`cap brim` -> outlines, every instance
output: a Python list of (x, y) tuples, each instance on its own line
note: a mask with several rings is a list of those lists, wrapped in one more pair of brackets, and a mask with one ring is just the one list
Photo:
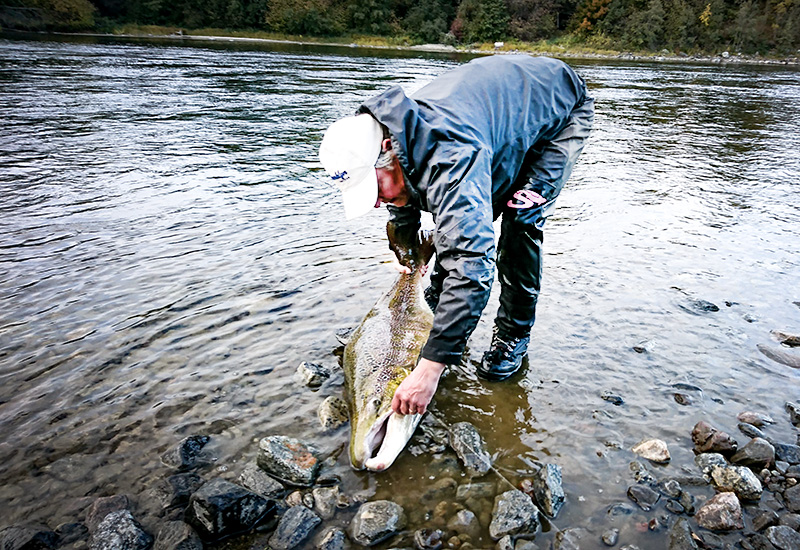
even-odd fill
[(342, 192), (346, 219), (351, 220), (367, 213), (376, 205), (378, 198), (378, 188), (377, 177), (375, 169), (368, 170), (361, 182), (353, 186)]

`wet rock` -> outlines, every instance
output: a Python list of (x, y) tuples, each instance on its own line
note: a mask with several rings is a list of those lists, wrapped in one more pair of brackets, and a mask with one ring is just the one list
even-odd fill
[(363, 546), (371, 546), (382, 541), (406, 526), (405, 512), (401, 506), (391, 501), (382, 500), (364, 503), (354, 517), (350, 525), (350, 535), (352, 540)]
[(786, 411), (789, 413), (790, 421), (794, 426), (800, 426), (800, 406), (792, 402), (787, 401), (784, 406)]
[(461, 509), (447, 522), (447, 528), (459, 534), (467, 534), (473, 539), (477, 539), (480, 534), (480, 524), (475, 514), (471, 511), (467, 509)]
[(686, 406), (692, 405), (694, 401), (690, 395), (683, 393), (674, 393), (673, 397), (676, 403)]
[(181, 521), (168, 521), (162, 525), (156, 538), (153, 550), (203, 550), (203, 545), (199, 537), (192, 527)]
[(329, 396), (321, 403), (318, 409), (318, 416), (321, 426), (324, 430), (335, 430), (349, 422), (349, 415), (347, 405), (341, 398), (333, 396)]
[(299, 486), (312, 486), (317, 476), (320, 466), (320, 462), (316, 449), (306, 445), (293, 438), (282, 436), (272, 436), (261, 439), (257, 458), (257, 465), (271, 475), (289, 484)]
[(671, 458), (667, 445), (665, 442), (659, 439), (652, 438), (650, 439), (646, 439), (640, 442), (631, 449), (636, 454), (646, 459), (656, 463), (664, 464), (669, 462)]
[(653, 486), (657, 486), (657, 481), (642, 463), (637, 461), (633, 461), (629, 464), (629, 468), (633, 475), (636, 482), (642, 484)]
[(757, 532), (774, 525), (777, 525), (779, 521), (779, 516), (774, 510), (766, 509), (765, 510), (761, 510), (753, 517), (752, 522), (753, 529)]
[(783, 461), (776, 461), (775, 464), (775, 469), (782, 475), (783, 475), (787, 474), (789, 466), (789, 464)]
[(341, 529), (336, 527), (330, 527), (322, 532), (318, 538), (315, 547), (318, 550), (346, 550), (349, 546), (345, 532)]
[(743, 411), (737, 415), (737, 420), (740, 422), (749, 424), (760, 428), (766, 425), (774, 423), (774, 420), (768, 415), (761, 413), (749, 411)]
[(692, 432), (692, 439), (695, 445), (695, 452), (699, 454), (701, 453), (714, 452), (726, 455), (734, 454), (738, 447), (738, 443), (727, 433), (720, 431), (703, 421), (699, 421), (695, 426)]
[(222, 479), (213, 479), (205, 484), (191, 496), (185, 515), (186, 522), (192, 526), (203, 540), (214, 541), (229, 535), (250, 530), (261, 520), (275, 515), (277, 507), (274, 501)]
[(743, 529), (742, 509), (738, 499), (734, 493), (730, 492), (724, 492), (716, 495), (703, 504), (696, 512), (695, 519), (701, 527), (712, 530), (724, 530)]
[(56, 548), (59, 542), (59, 536), (44, 525), (15, 525), (6, 528), (0, 531), (0, 547), (4, 550), (50, 550)]
[(772, 526), (767, 529), (765, 533), (767, 538), (774, 546), (780, 550), (800, 550), (800, 534), (787, 526)]
[(441, 530), (424, 528), (414, 532), (414, 539), (415, 547), (419, 550), (438, 550), (442, 548), (444, 534)]
[(498, 495), (495, 499), (489, 531), (493, 540), (498, 540), (506, 535), (529, 534), (535, 533), (539, 526), (538, 510), (529, 497), (521, 491), (514, 489)]
[(684, 518), (679, 518), (673, 525), (669, 532), (669, 550), (697, 550), (698, 546), (693, 538), (689, 522)]
[(322, 521), (319, 516), (306, 506), (300, 505), (289, 508), (280, 520), (276, 529), (269, 541), (269, 547), (274, 550), (289, 550), (298, 546), (308, 539), (312, 532)]
[(153, 537), (144, 531), (128, 510), (118, 510), (106, 515), (92, 532), (89, 545), (91, 550), (147, 550), (153, 543)]
[(699, 313), (718, 312), (720, 308), (715, 304), (706, 300), (700, 299), (692, 299), (687, 302), (686, 305), (679, 306), (686, 311), (693, 313)]
[(514, 550), (514, 540), (510, 535), (506, 535), (499, 540), (496, 545), (494, 550)]
[(616, 406), (620, 406), (624, 404), (624, 401), (622, 397), (613, 393), (609, 391), (604, 391), (601, 395), (601, 399), (609, 402)]
[(775, 456), (775, 451), (773, 446), (765, 440), (757, 437), (753, 439), (733, 455), (730, 459), (732, 463), (750, 467), (758, 469), (767, 468), (774, 462)]
[(607, 546), (613, 547), (617, 544), (619, 535), (619, 529), (615, 528), (606, 530), (601, 537), (603, 543)]
[(562, 531), (557, 532), (555, 538), (553, 546), (554, 550), (580, 550), (580, 541), (588, 537), (587, 532), (581, 528), (569, 528)]
[(774, 330), (770, 333), (782, 344), (791, 347), (800, 347), (800, 335), (792, 335), (778, 330)]
[(313, 489), (312, 492), (314, 503), (313, 507), (317, 514), (324, 520), (332, 519), (335, 514), (340, 495), (338, 486), (333, 487), (318, 487)]
[(677, 515), (685, 513), (685, 508), (681, 505), (679, 501), (672, 499), (668, 499), (665, 504), (665, 508), (672, 513)]
[(529, 540), (521, 539), (514, 542), (514, 550), (540, 550), (540, 546), (534, 542)]
[(644, 485), (637, 485), (639, 484), (628, 487), (627, 494), (629, 498), (645, 511), (649, 511), (655, 504), (659, 500), (660, 496), (657, 492)]
[(687, 491), (683, 491), (681, 495), (678, 500), (679, 504), (683, 507), (686, 514), (691, 516), (695, 514), (695, 499), (693, 495)]
[(800, 512), (800, 485), (796, 485), (789, 488), (784, 491), (783, 496), (784, 501), (786, 508), (792, 512)]
[(100, 522), (110, 513), (129, 509), (130, 504), (127, 496), (123, 495), (113, 495), (115, 496), (101, 497), (96, 499), (87, 510), (85, 523), (91, 532), (96, 529)]
[(775, 460), (783, 461), (793, 465), (796, 464), (800, 464), (800, 447), (796, 445), (785, 444), (781, 443), (772, 443), (775, 451)]
[(491, 467), (492, 461), (484, 442), (477, 430), (473, 425), (467, 422), (460, 422), (451, 426), (449, 443), (458, 456), (470, 476), (474, 477), (478, 477), (487, 473)]
[(560, 466), (553, 464), (545, 464), (534, 476), (532, 482), (532, 490), (536, 500), (541, 510), (549, 517), (555, 518), (565, 501), (565, 495), (562, 486), (562, 476)]
[(447, 477), (436, 480), (423, 494), (423, 500), (435, 500), (433, 501), (441, 500), (445, 498), (452, 498), (456, 491), (458, 484), (454, 479)]
[(696, 456), (694, 460), (695, 463), (705, 476), (710, 474), (714, 467), (723, 467), (727, 465), (726, 459), (720, 453), (703, 453)]
[(330, 377), (331, 373), (328, 368), (321, 365), (304, 361), (300, 363), (296, 371), (298, 376), (304, 385), (312, 388), (316, 388), (320, 386)]
[(794, 368), (800, 368), (800, 355), (792, 354), (780, 349), (762, 344), (757, 344), (757, 349), (764, 355), (775, 362)]
[(472, 498), (475, 499), (483, 499), (495, 497), (496, 492), (496, 487), (494, 482), (478, 482), (459, 485), (456, 491), (456, 496), (457, 500), (464, 501)]
[(181, 473), (170, 476), (162, 482), (156, 491), (165, 509), (182, 508), (186, 506), (192, 493), (193, 493), (203, 485), (204, 481), (200, 476), (194, 473)]
[(607, 514), (610, 518), (629, 516), (636, 512), (635, 508), (634, 508), (626, 503), (618, 503), (609, 507)]
[[(69, 523), (63, 523), (56, 528), (55, 532), (58, 537), (58, 546), (63, 547), (78, 542), (76, 541), (88, 542), (89, 531), (85, 524), (77, 522), (71, 522)], [(2, 535), (0, 535), (0, 548), (4, 548), (2, 541)]]
[(286, 488), (280, 483), (270, 476), (255, 463), (249, 463), (242, 472), (239, 478), (241, 485), (250, 490), (265, 497), (273, 499), (280, 499), (286, 492)]
[(785, 525), (795, 530), (796, 531), (800, 531), (800, 514), (792, 513), (783, 513), (779, 515), (779, 525)]
[(740, 498), (744, 500), (759, 500), (763, 491), (761, 483), (757, 477), (749, 468), (742, 466), (726, 466), (724, 467), (715, 467), (711, 473), (712, 481), (716, 488), (722, 491), (732, 491)]
[(682, 490), (680, 483), (674, 479), (666, 480), (659, 484), (659, 488), (662, 494), (671, 498), (677, 498), (681, 496)]
[(182, 470), (188, 470), (210, 462), (208, 458), (202, 454), (202, 450), (206, 444), (211, 440), (207, 435), (193, 435), (184, 439), (178, 444), (176, 448), (170, 450), (163, 454), (161, 458), (163, 463), (168, 466)]
[(739, 430), (745, 435), (751, 438), (759, 438), (767, 440), (767, 438), (763, 431), (751, 424), (740, 422), (738, 425)]

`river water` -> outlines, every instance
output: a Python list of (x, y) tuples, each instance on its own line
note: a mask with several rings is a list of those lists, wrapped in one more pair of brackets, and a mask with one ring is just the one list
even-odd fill
[[(161, 521), (148, 494), (171, 472), (159, 457), (188, 434), (208, 434), (215, 462), (202, 473), (235, 481), (265, 435), (297, 436), (333, 458), (345, 492), (396, 500), (408, 509), (413, 529), (423, 527), (438, 502), (422, 498), (432, 482), (431, 455), (405, 452), (389, 471), (377, 475), (351, 471), (343, 448), (349, 432), (322, 433), (315, 412), (324, 398), (342, 391), (335, 332), (356, 325), (394, 278), (385, 236), (385, 209), (346, 223), (336, 192), (323, 179), (316, 151), (326, 126), (392, 84), (412, 92), (468, 58), (442, 55), (217, 42), (185, 46), (174, 42), (36, 38), (0, 40), (0, 499), (3, 526), (31, 520), (55, 526), (76, 519), (95, 496), (130, 494), (136, 516), (155, 534)], [(800, 226), (800, 72), (779, 67), (707, 66), (571, 60), (596, 99), (596, 128), (547, 226), (544, 285), (526, 371), (506, 383), (485, 383), (473, 374), (490, 334), (495, 292), (461, 363), (444, 376), (432, 410), (443, 422), (471, 421), (483, 435), (501, 473), (515, 484), (539, 461), (561, 465), (568, 504), (534, 541), (545, 548), (558, 528), (583, 527), (587, 534), (581, 548), (601, 548), (600, 535), (609, 525), (621, 528), (620, 543), (666, 549), (666, 530), (647, 531), (640, 526), (666, 510), (610, 519), (608, 506), (627, 500), (633, 444), (648, 436), (666, 440), (673, 456), (669, 466), (649, 466), (659, 478), (694, 472), (690, 429), (702, 419), (737, 436), (736, 413), (758, 410), (777, 419), (769, 434), (793, 444), (795, 436), (782, 405), (800, 398), (799, 373), (760, 354), (757, 344), (779, 347), (769, 331), (800, 332)], [(316, 392), (299, 385), (293, 374), (301, 360), (332, 366), (335, 375)], [(334, 522), (345, 526), (355, 510), (339, 510)], [(605, 391), (623, 398), (620, 406), (602, 398)], [(697, 300), (715, 303), (720, 311), (704, 311)], [(492, 547), (486, 531), (475, 547)], [(490, 473), (500, 492), (506, 483)]]

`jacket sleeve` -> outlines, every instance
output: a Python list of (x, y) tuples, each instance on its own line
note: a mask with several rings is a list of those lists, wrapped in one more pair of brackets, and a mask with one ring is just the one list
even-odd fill
[(449, 164), (433, 166), (428, 184), (428, 201), (435, 216), (434, 240), (438, 262), (446, 273), (429, 338), (422, 352), (422, 357), (434, 361), (450, 364), (458, 362), (488, 300), (493, 280), (495, 257), (495, 245), (491, 196), (491, 165), (489, 153), (483, 149), (456, 152)]

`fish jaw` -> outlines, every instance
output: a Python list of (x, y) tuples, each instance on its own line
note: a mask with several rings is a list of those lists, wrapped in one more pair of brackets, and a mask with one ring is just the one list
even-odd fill
[(357, 470), (365, 469), (373, 471), (383, 471), (391, 465), (409, 441), (421, 419), (421, 415), (400, 415), (389, 410), (371, 422), (362, 421), (352, 430), (350, 449), (351, 465)]

